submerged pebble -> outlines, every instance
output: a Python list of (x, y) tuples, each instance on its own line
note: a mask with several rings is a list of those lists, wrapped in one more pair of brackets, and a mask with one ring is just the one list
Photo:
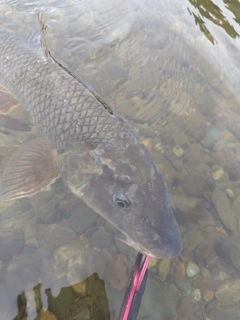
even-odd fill
[(189, 277), (193, 277), (197, 275), (199, 273), (199, 269), (198, 264), (197, 266), (194, 262), (190, 261), (189, 261), (187, 265), (186, 272), (187, 276)]

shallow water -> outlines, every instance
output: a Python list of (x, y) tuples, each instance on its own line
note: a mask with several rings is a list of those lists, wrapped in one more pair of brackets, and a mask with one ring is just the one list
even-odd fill
[[(183, 242), (183, 250), (179, 259), (150, 260), (149, 278), (138, 319), (145, 320), (203, 320), (239, 319), (240, 280), (240, 172), (239, 49), (239, 3), (230, 1), (139, 1), (82, 1), (78, 0), (58, 1), (0, 1), (0, 26), (24, 37), (33, 29), (37, 28), (37, 12), (43, 11), (48, 27), (47, 42), (53, 56), (91, 86), (136, 129), (166, 178), (172, 208), (180, 226)], [(30, 199), (0, 203), (0, 319), (82, 319), (117, 319), (128, 276), (135, 259), (136, 252), (116, 239), (119, 232), (78, 199), (58, 180), (54, 185)], [(28, 114), (20, 107), (4, 120), (0, 118), (0, 168), (2, 172), (11, 154), (23, 144), (39, 135), (39, 128), (30, 125)]]

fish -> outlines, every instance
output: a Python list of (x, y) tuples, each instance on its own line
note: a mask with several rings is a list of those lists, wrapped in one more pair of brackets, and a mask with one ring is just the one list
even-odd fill
[(52, 183), (61, 176), (72, 192), (80, 198), (90, 207), (122, 232), (125, 237), (125, 242), (136, 250), (153, 258), (173, 258), (180, 255), (182, 244), (179, 228), (169, 203), (166, 183), (163, 175), (157, 167), (152, 156), (141, 140), (135, 130), (88, 85), (54, 58), (48, 48), (45, 36), (47, 29), (42, 13), (38, 13), (40, 28), (38, 40), (32, 38), (24, 40), (5, 30), (0, 29), (0, 114), (7, 114), (20, 104), (30, 113), (31, 121), (39, 127), (42, 133), (43, 137), (31, 141), (20, 148), (11, 156), (4, 170), (0, 187), (0, 202), (34, 195)]

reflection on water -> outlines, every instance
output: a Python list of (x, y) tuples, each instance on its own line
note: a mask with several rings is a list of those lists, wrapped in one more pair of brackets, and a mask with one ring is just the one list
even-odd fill
[[(182, 3), (151, 1), (105, 1), (17, 1), (0, 1), (1, 26), (24, 37), (29, 29), (37, 27), (36, 12), (43, 11), (49, 27), (47, 39), (52, 54), (89, 84), (121, 114), (129, 120), (153, 155), (167, 182), (172, 208), (179, 223), (183, 240), (183, 250), (181, 256), (175, 260), (163, 259), (159, 261), (151, 259), (149, 277), (138, 319), (200, 320), (239, 319), (240, 281), (240, 164), (239, 66), (239, 2), (226, 1), (214, 3), (210, 1), (191, 1)], [(58, 180), (53, 186), (29, 199), (0, 203), (0, 302), (1, 318), (9, 319), (33, 319), (38, 311), (37, 319), (116, 319), (121, 303), (129, 272), (137, 254), (114, 236), (120, 236), (115, 229), (78, 199)], [(29, 122), (27, 113), (20, 107), (5, 118), (0, 117), (0, 169), (2, 173), (10, 156), (23, 144), (39, 135), (39, 130)]]
[[(196, 25), (199, 25), (200, 30), (204, 33), (209, 40), (214, 43), (214, 39), (213, 37), (207, 28), (202, 18), (206, 18), (206, 19), (223, 28), (230, 37), (235, 38), (239, 36), (239, 35), (232, 25), (229, 22), (222, 12), (221, 8), (212, 1), (206, 0), (189, 0), (190, 4), (194, 7), (198, 9), (199, 14), (197, 15), (189, 10), (193, 15)], [(234, 12), (238, 13), (238, 10), (234, 10)], [(230, 8), (228, 9), (232, 11)], [(237, 22), (236, 18), (235, 21)]]

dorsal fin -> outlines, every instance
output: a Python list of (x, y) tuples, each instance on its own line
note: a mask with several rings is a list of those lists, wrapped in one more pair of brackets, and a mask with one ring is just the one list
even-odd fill
[(51, 57), (50, 56), (50, 55), (46, 41), (45, 36), (47, 28), (43, 15), (40, 11), (38, 14), (38, 20), (40, 27), (40, 38), (42, 50), (45, 58)]
[(58, 61), (51, 55), (51, 53), (48, 48), (45, 37), (46, 31), (48, 27), (46, 26), (44, 18), (42, 13), (40, 11), (38, 14), (38, 19), (40, 27), (40, 35), (41, 45), (44, 56), (44, 57), (53, 59), (57, 64), (69, 74), (73, 77), (80, 83), (89, 91), (93, 94), (93, 95), (102, 105), (110, 114), (113, 114), (113, 110), (111, 108), (106, 102), (102, 100), (98, 94), (83, 81), (78, 78), (74, 73), (69, 70)]

